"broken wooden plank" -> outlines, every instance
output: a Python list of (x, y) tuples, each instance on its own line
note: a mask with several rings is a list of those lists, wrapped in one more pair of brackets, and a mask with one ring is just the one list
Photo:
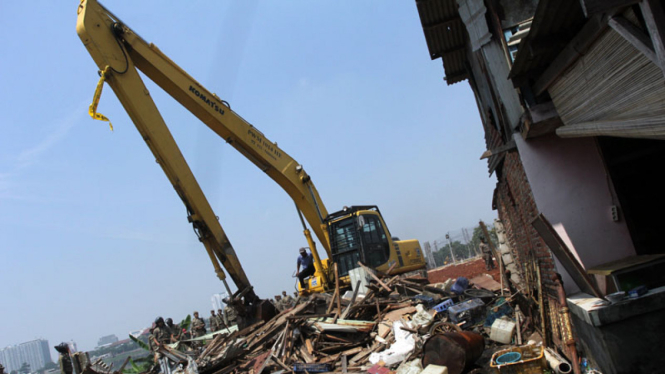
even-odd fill
[(359, 288), (361, 282), (362, 281), (358, 280), (352, 296), (351, 300), (349, 304), (341, 315), (340, 318), (342, 319), (346, 319), (351, 308), (354, 304), (358, 294)]
[(638, 0), (580, 0), (585, 17), (589, 18), (594, 15), (599, 14), (606, 13), (615, 9), (620, 8), (626, 7), (641, 2)]
[(394, 262), (389, 268), (386, 272), (386, 275), (391, 275), (392, 272), (397, 265), (397, 262)]
[(340, 302), (341, 297), (340, 293), (341, 293), (339, 280), (339, 276), (338, 267), (337, 263), (334, 263), (335, 281), (335, 291), (336, 295), (337, 309), (336, 314), (334, 318), (333, 323), (335, 323), (340, 316), (342, 312), (341, 309), (341, 300)]
[(314, 350), (311, 339), (307, 338), (305, 341), (305, 345), (309, 354), (313, 354)]
[(379, 285), (387, 291), (392, 293), (392, 290), (374, 274), (375, 273), (362, 263), (363, 262), (358, 261), (358, 265), (362, 267), (367, 273), (369, 273), (372, 278), (377, 281)]
[(640, 6), (644, 20), (648, 30), (653, 45), (657, 60), (656, 65), (659, 66), (665, 73), (665, 12), (660, 1), (656, 0), (644, 0), (640, 2)]
[(334, 306), (334, 302), (337, 295), (338, 290), (336, 288), (332, 298), (331, 299), (327, 309), (327, 313), (329, 314), (332, 313), (333, 308)]
[(495, 292), (501, 290), (501, 285), (489, 276), (485, 275), (480, 275), (469, 280), (471, 284), (481, 288)]
[(658, 65), (658, 60), (653, 47), (653, 44), (649, 36), (643, 31), (624, 17), (616, 16), (609, 19), (609, 26), (619, 34), (634, 47), (655, 64)]
[(599, 298), (602, 298), (602, 295), (582, 265), (563, 240), (541, 212), (531, 223), (549, 248), (569, 274), (573, 280), (582, 291)]

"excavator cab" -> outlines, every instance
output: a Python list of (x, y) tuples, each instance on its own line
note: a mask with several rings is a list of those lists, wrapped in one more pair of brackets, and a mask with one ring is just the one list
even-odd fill
[(333, 261), (337, 263), (340, 276), (348, 276), (349, 271), (357, 267), (359, 261), (371, 268), (376, 268), (388, 262), (390, 258), (390, 251), (391, 245), (389, 233), (376, 206), (355, 206), (330, 214), (326, 219), (332, 251)]
[(425, 260), (417, 240), (410, 240), (402, 241), (392, 237), (377, 206), (352, 206), (328, 215), (325, 220), (327, 225), (333, 262), (338, 264), (339, 276), (347, 283), (349, 271), (358, 267), (359, 260), (368, 267), (379, 271), (386, 272), (393, 266), (393, 274), (408, 272), (424, 268)]

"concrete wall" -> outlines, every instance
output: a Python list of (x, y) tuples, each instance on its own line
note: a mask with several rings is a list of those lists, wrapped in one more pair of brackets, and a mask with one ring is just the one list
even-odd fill
[[(611, 220), (611, 206), (620, 204), (613, 196), (610, 185), (611, 181), (605, 170), (601, 156), (594, 138), (580, 138), (562, 139), (552, 135), (526, 140), (515, 135), (519, 152), (538, 210), (543, 213), (582, 263), (587, 268), (636, 254), (625, 220), (620, 219), (617, 223)], [(566, 287), (568, 292), (573, 291)]]
[(665, 372), (665, 355), (659, 353), (665, 343), (665, 334), (662, 333), (665, 328), (664, 310), (660, 309), (644, 314), (632, 317), (612, 324), (595, 327), (585, 322), (578, 316), (573, 314), (571, 318), (580, 343), (584, 349), (591, 357), (597, 367), (605, 374), (624, 374), (661, 373)]

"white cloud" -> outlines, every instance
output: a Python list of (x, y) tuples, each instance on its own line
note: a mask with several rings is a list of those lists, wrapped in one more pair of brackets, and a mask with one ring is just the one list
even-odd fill
[(24, 190), (20, 185), (19, 176), (21, 169), (24, 169), (39, 162), (41, 158), (65, 138), (65, 137), (81, 118), (87, 114), (87, 102), (80, 102), (70, 114), (54, 122), (53, 130), (46, 135), (38, 143), (19, 152), (17, 156), (11, 160), (6, 170), (0, 172), (0, 200), (44, 201), (42, 197), (25, 195)]
[(39, 161), (40, 157), (47, 152), (61, 141), (76, 124), (86, 112), (86, 106), (77, 105), (77, 109), (64, 118), (58, 121), (54, 130), (50, 133), (42, 140), (34, 146), (26, 149), (18, 154), (16, 166), (18, 168), (23, 168), (31, 165)]

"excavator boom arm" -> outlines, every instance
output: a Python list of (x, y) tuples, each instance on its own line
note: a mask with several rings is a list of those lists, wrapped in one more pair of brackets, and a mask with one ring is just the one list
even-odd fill
[(219, 278), (225, 280), (225, 275), (218, 262), (220, 261), (240, 291), (251, 289), (250, 283), (224, 231), (149, 93), (138, 72), (137, 68), (173, 97), (203, 122), (278, 183), (292, 198), (328, 252), (328, 236), (321, 223), (327, 212), (310, 179), (300, 165), (255, 128), (231, 110), (227, 104), (207, 90), (154, 46), (145, 41), (95, 0), (82, 0), (78, 9), (77, 33), (103, 75), (106, 82), (111, 87), (187, 208), (189, 219), (208, 253)]
[(302, 166), (274, 143), (268, 139), (256, 128), (230, 109), (227, 103), (205, 88), (152, 44), (147, 42), (124, 24), (95, 0), (83, 0), (79, 8), (79, 17), (77, 29), (82, 40), (100, 69), (110, 64), (116, 75), (130, 65), (135, 66), (227, 142), (268, 175), (291, 197), (330, 257), (331, 255), (328, 237), (323, 220), (328, 213), (314, 185)]

